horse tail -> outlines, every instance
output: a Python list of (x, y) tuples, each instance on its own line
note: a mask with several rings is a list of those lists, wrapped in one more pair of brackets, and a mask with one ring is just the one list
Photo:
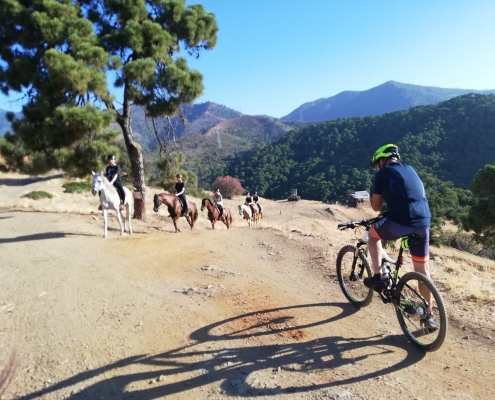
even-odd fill
[(193, 216), (193, 220), (196, 221), (198, 219), (198, 215), (199, 213), (197, 209), (196, 208)]

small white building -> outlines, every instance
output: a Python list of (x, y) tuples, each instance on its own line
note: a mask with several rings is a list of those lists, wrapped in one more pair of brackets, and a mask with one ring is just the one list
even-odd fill
[(351, 206), (357, 207), (359, 203), (369, 203), (370, 201), (370, 195), (368, 191), (357, 191), (350, 195), (349, 201)]

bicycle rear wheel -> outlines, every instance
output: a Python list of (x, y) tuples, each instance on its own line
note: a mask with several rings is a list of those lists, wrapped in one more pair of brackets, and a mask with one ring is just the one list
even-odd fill
[[(448, 323), (445, 307), (441, 296), (438, 290), (432, 282), (427, 277), (420, 273), (416, 272), (408, 272), (398, 282), (396, 290), (397, 298), (396, 309), (396, 313), (402, 330), (411, 343), (422, 350), (431, 352), (439, 349), (443, 343), (446, 336)], [(436, 329), (429, 319), (429, 314), (425, 306), (425, 301), (418, 289), (420, 285), (424, 285), (431, 293), (433, 298), (431, 315), (433, 316), (436, 323)]]
[(365, 307), (371, 303), (373, 296), (373, 290), (364, 286), (363, 281), (364, 278), (372, 276), (371, 269), (363, 251), (359, 251), (357, 259), (354, 257), (356, 249), (355, 247), (350, 245), (342, 248), (337, 257), (337, 275), (340, 287), (348, 300), (354, 305), (360, 307)]

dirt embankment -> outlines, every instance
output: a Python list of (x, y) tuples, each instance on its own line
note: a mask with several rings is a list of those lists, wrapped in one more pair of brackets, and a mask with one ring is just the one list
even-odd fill
[[(103, 240), (103, 225), (95, 196), (63, 193), (63, 177), (33, 178), (2, 174), (0, 180), (0, 367), (9, 381), (1, 398), (41, 399), (154, 399), (158, 398), (197, 399), (276, 397), (291, 399), (350, 398), (404, 398), (487, 399), (495, 397), (495, 375), (492, 368), (495, 348), (494, 266), (492, 262), (445, 249), (432, 249), (437, 259), (432, 264), (434, 280), (441, 289), (449, 310), (450, 328), (446, 342), (437, 353), (422, 354), (412, 347), (401, 333), (394, 310), (376, 297), (370, 306), (357, 311), (346, 302), (335, 279), (335, 258), (340, 247), (352, 243), (353, 233), (337, 231), (337, 222), (373, 215), (364, 209), (352, 209), (313, 202), (282, 203), (265, 201), (264, 218), (259, 227), (250, 230), (236, 212), (241, 198), (226, 202), (234, 211), (234, 227), (228, 231), (222, 223), (213, 231), (203, 211), (192, 232), (181, 218), (182, 233), (176, 235), (164, 209), (154, 215), (150, 200), (147, 223), (133, 220), (134, 235), (120, 237), (116, 217), (110, 219), (109, 239)], [(480, 280), (483, 289), (463, 296), (463, 288), (451, 289), (465, 274)], [(21, 197), (33, 190), (45, 190), (55, 197), (36, 201)]]

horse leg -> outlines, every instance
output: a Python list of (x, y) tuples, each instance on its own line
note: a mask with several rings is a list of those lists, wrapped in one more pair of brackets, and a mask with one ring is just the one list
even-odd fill
[(107, 238), (107, 216), (108, 210), (105, 208), (103, 208), (103, 212), (104, 226), (104, 233), (103, 237), (106, 238)]
[(177, 224), (179, 217), (176, 216), (173, 220), (174, 221), (175, 233), (181, 232), (182, 231), (178, 228)]
[(123, 212), (119, 210), (117, 210), (117, 214), (119, 225), (120, 223), (121, 232), (121, 236), (124, 236), (125, 232), (125, 220), (123, 214)]
[(131, 225), (131, 215), (130, 208), (130, 204), (129, 202), (126, 206), (126, 217), (128, 226), (129, 234), (133, 234), (132, 228)]

